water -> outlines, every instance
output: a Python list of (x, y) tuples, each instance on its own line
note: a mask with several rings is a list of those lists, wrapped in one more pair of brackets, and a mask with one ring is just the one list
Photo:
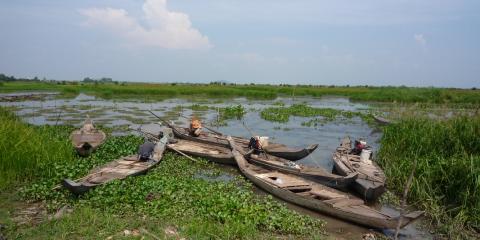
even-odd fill
[[(39, 100), (26, 100), (14, 102), (0, 102), (0, 105), (14, 107), (16, 114), (28, 122), (35, 125), (52, 124), (69, 124), (77, 126), (81, 125), (87, 114), (93, 119), (95, 123), (116, 129), (113, 134), (125, 134), (133, 132), (125, 132), (128, 127), (136, 128), (141, 125), (156, 123), (159, 120), (146, 111), (150, 110), (178, 124), (187, 126), (188, 119), (181, 117), (179, 113), (190, 118), (192, 114), (201, 118), (204, 123), (214, 126), (219, 114), (213, 109), (241, 104), (248, 111), (242, 120), (226, 120), (227, 125), (215, 129), (225, 134), (248, 138), (252, 135), (270, 136), (270, 141), (286, 144), (290, 146), (303, 147), (313, 143), (318, 143), (319, 147), (309, 156), (297, 162), (307, 165), (323, 167), (330, 170), (334, 167), (331, 158), (333, 150), (337, 147), (343, 137), (349, 136), (353, 139), (364, 138), (374, 149), (378, 149), (381, 131), (367, 124), (357, 117), (350, 119), (339, 119), (312, 127), (304, 126), (300, 123), (313, 119), (308, 117), (291, 117), (287, 123), (276, 123), (263, 120), (258, 113), (265, 108), (275, 106), (275, 102), (282, 102), (286, 107), (293, 104), (306, 103), (313, 107), (353, 111), (366, 111), (372, 108), (368, 103), (352, 103), (346, 98), (333, 97), (311, 98), (279, 98), (274, 101), (266, 100), (250, 100), (243, 98), (228, 99), (224, 101), (205, 99), (188, 100), (182, 99), (171, 99), (155, 102), (146, 102), (131, 100), (105, 100), (83, 94), (71, 99), (61, 99), (50, 97), (46, 97)], [(327, 220), (327, 229), (330, 235), (345, 239), (359, 239), (368, 229), (355, 225), (290, 204), (289, 207), (303, 213)], [(415, 223), (402, 230), (401, 237), (405, 239), (414, 238), (430, 238), (427, 232), (417, 229)], [(227, 174), (213, 177), (209, 174), (199, 173), (196, 177), (211, 181), (229, 181), (233, 175)], [(193, 111), (184, 107), (193, 104), (200, 104), (215, 108), (204, 111)], [(380, 206), (388, 211), (396, 211), (388, 206)], [(392, 234), (386, 231), (387, 236)]]

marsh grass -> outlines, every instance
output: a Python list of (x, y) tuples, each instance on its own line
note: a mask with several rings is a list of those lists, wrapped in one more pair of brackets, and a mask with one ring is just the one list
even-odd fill
[(4, 189), (15, 183), (22, 182), (28, 182), (43, 174), (49, 174), (49, 171), (43, 171), (50, 168), (48, 166), (59, 162), (66, 163), (73, 161), (74, 155), (71, 144), (63, 139), (68, 137), (69, 127), (59, 127), (55, 128), (50, 126), (34, 127), (24, 123), (8, 109), (0, 107), (0, 182), (0, 189)]
[(448, 234), (448, 238), (460, 238), (465, 235), (465, 230), (479, 231), (480, 227), (480, 116), (469, 117), (463, 116), (440, 121), (424, 118), (416, 118), (406, 119), (397, 124), (390, 125), (384, 128), (384, 134), (381, 141), (382, 146), (379, 153), (379, 160), (388, 177), (389, 187), (398, 193), (402, 192), (413, 163), (413, 159), (417, 159), (418, 163), (414, 181), (409, 196), (409, 200), (421, 208), (426, 210), (433, 224), (440, 233)]
[(67, 82), (64, 84), (59, 84), (44, 82), (26, 82), (17, 81), (13, 82), (7, 82), (0, 88), (0, 92), (25, 91), (58, 91), (62, 93), (60, 97), (76, 96), (80, 92), (88, 93), (105, 98), (143, 98), (147, 101), (159, 100), (176, 97), (189, 98), (205, 97), (210, 98), (225, 98), (244, 97), (254, 99), (274, 99), (281, 96), (310, 96), (314, 97), (331, 96), (344, 96), (356, 101), (361, 101), (415, 103), (444, 103), (448, 104), (467, 103), (473, 106), (480, 104), (480, 90), (433, 88), (391, 87), (371, 87), (365, 86), (345, 87), (302, 85), (289, 86), (285, 85), (281, 86), (275, 85), (236, 85), (200, 84), (168, 84), (138, 83), (130, 83), (118, 85), (105, 83), (99, 84), (79, 84), (76, 82)]

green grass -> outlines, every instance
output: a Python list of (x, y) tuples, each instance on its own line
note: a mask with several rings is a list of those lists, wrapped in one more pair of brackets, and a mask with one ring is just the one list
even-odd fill
[[(285, 235), (303, 238), (323, 238), (323, 221), (296, 213), (271, 197), (260, 196), (255, 193), (252, 184), (247, 181), (234, 169), (228, 170), (220, 169), (214, 164), (201, 159), (195, 162), (172, 153), (166, 153), (161, 163), (155, 168), (145, 175), (114, 181), (98, 187), (79, 198), (72, 196), (66, 189), (50, 190), (64, 178), (75, 179), (84, 175), (92, 168), (123, 156), (135, 153), (143, 138), (132, 136), (111, 137), (93, 154), (85, 159), (71, 155), (73, 151), (68, 140), (68, 134), (71, 128), (65, 127), (57, 127), (39, 128), (24, 124), (12, 132), (25, 128), (34, 132), (29, 137), (50, 136), (48, 142), (52, 147), (34, 154), (64, 154), (70, 156), (70, 160), (59, 158), (36, 158), (41, 164), (33, 165), (28, 168), (40, 172), (25, 180), (17, 179), (8, 186), (23, 186), (20, 191), (15, 188), (8, 188), (12, 193), (29, 202), (42, 202), (49, 213), (53, 213), (64, 205), (69, 205), (74, 209), (73, 213), (59, 220), (45, 220), (39, 225), (27, 225), (17, 226), (12, 220), (15, 211), (0, 211), (0, 223), (7, 223), (6, 236), (10, 239), (96, 239), (100, 236), (103, 239), (113, 235), (117, 238), (121, 238), (123, 229), (131, 229), (145, 228), (156, 235), (164, 238), (164, 227), (172, 225), (178, 228), (180, 236), (195, 239), (209, 239), (213, 238), (230, 239), (256, 238), (267, 239)], [(13, 209), (19, 199), (10, 200), (1, 195), (0, 203)], [(222, 173), (233, 177), (228, 181), (216, 180)], [(4, 108), (4, 114), (12, 121), (19, 121)], [(30, 161), (28, 157), (17, 158), (18, 164)], [(59, 148), (54, 142), (68, 146), (68, 148)], [(208, 179), (198, 177), (199, 173)], [(20, 174), (24, 171), (11, 171)], [(1, 125), (7, 123), (2, 120)]]
[(129, 98), (162, 99), (175, 97), (190, 98), (206, 97), (209, 98), (223, 98), (244, 97), (258, 99), (274, 99), (281, 96), (287, 97), (306, 96), (318, 97), (331, 95), (336, 96), (344, 96), (356, 101), (394, 102), (411, 103), (444, 103), (451, 104), (458, 103), (467, 104), (468, 106), (480, 104), (480, 90), (435, 88), (391, 87), (364, 87), (360, 86), (352, 87), (343, 87), (303, 85), (294, 86), (262, 85), (229, 85), (207, 84), (177, 84), (129, 83), (120, 85), (111, 83), (104, 83), (100, 84), (71, 82), (59, 83), (61, 82), (29, 82), (16, 81), (12, 82), (5, 82), (0, 88), (0, 92), (25, 91), (23, 90), (59, 91), (64, 95), (73, 96), (81, 92), (87, 93), (106, 98)]
[(448, 238), (462, 238), (466, 230), (480, 231), (480, 118), (478, 115), (473, 117), (457, 117), (443, 121), (437, 121), (425, 118), (407, 119), (384, 128), (384, 134), (381, 141), (382, 146), (379, 153), (379, 160), (388, 177), (388, 187), (398, 193), (402, 192), (415, 158), (418, 160), (416, 174), (409, 195), (409, 200), (417, 205), (420, 209), (425, 209), (436, 229), (441, 233), (448, 234)]
[(30, 181), (41, 175), (51, 174), (49, 165), (60, 163), (67, 163), (72, 162), (74, 154), (70, 143), (62, 139), (68, 138), (70, 127), (53, 127), (49, 126), (37, 127), (32, 127), (24, 123), (10, 111), (6, 108), (0, 107), (0, 173), (0, 190), (5, 188), (14, 183)]

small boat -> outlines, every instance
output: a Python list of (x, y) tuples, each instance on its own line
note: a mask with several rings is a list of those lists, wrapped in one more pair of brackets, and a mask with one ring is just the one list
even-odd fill
[(333, 156), (334, 168), (338, 174), (345, 176), (355, 172), (359, 174), (352, 187), (366, 200), (370, 201), (374, 201), (386, 191), (385, 181), (386, 183), (386, 177), (382, 169), (374, 162), (370, 160), (366, 161), (361, 161), (360, 156), (350, 153), (352, 149), (350, 138), (346, 137), (342, 141), (341, 145), (336, 150)]
[[(305, 148), (292, 148), (287, 146), (283, 144), (273, 143), (269, 143), (268, 146), (263, 149), (266, 152), (272, 155), (283, 158), (293, 161), (299, 160), (307, 156), (315, 150), (318, 146), (318, 144), (313, 144)], [(182, 139), (216, 145), (224, 147), (229, 147), (228, 141), (226, 140), (224, 135), (217, 135), (212, 133), (204, 132), (201, 133), (200, 136), (196, 137), (189, 134), (188, 128), (184, 128), (172, 125), (172, 124), (165, 122), (168, 126), (172, 128), (175, 135), (175, 137)], [(232, 137), (236, 142), (243, 147), (248, 147), (249, 141), (248, 139), (237, 137)]]
[(238, 150), (235, 142), (230, 137), (230, 143), (232, 147), (232, 153), (243, 175), (259, 187), (273, 195), (286, 201), (342, 219), (362, 225), (379, 229), (395, 229), (400, 221), (401, 221), (400, 227), (402, 228), (419, 218), (423, 215), (423, 211), (415, 211), (402, 216), (393, 216), (387, 213), (381, 212), (365, 205), (364, 201), (354, 196), (305, 179), (300, 177), (275, 171), (269, 170), (257, 165), (250, 164)]
[(382, 117), (375, 115), (373, 115), (374, 120), (378, 123), (384, 125), (388, 125), (392, 123), (392, 121)]
[(241, 147), (238, 147), (238, 151), (247, 158), (250, 163), (264, 167), (272, 170), (276, 170), (281, 172), (295, 175), (306, 178), (325, 185), (330, 187), (339, 188), (346, 188), (357, 179), (359, 173), (351, 173), (345, 176), (341, 175), (334, 174), (328, 171), (321, 167), (313, 167), (300, 164), (281, 158), (264, 153), (257, 154), (253, 154), (245, 155), (245, 149)]
[(135, 155), (126, 156), (108, 163), (102, 166), (93, 169), (85, 176), (75, 181), (67, 179), (63, 179), (62, 185), (74, 194), (79, 195), (84, 193), (96, 186), (118, 179), (123, 179), (130, 176), (134, 176), (146, 173), (149, 170), (157, 165), (161, 160), (168, 141), (173, 138), (173, 134), (170, 129), (164, 129), (164, 135), (155, 145), (152, 155), (148, 161), (139, 160), (139, 156)]
[(70, 138), (75, 149), (80, 156), (88, 156), (94, 151), (104, 142), (106, 138), (106, 134), (102, 131), (95, 128), (91, 119), (88, 116), (81, 129), (73, 131), (70, 136)]
[(192, 141), (180, 139), (176, 139), (171, 143), (167, 144), (167, 149), (175, 149), (180, 151), (188, 155), (192, 156), (205, 158), (211, 161), (218, 163), (232, 165), (237, 165), (234, 159), (230, 149), (221, 146)]

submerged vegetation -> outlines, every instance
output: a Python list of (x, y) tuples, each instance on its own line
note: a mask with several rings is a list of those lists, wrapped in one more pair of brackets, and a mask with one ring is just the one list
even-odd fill
[(381, 142), (382, 147), (379, 153), (380, 162), (388, 178), (389, 187), (399, 193), (403, 191), (404, 185), (413, 166), (414, 158), (418, 161), (414, 181), (409, 194), (409, 200), (421, 208), (427, 210), (427, 214), (431, 217), (432, 223), (440, 233), (449, 234), (449, 238), (460, 238), (465, 232), (464, 230), (480, 231), (480, 118), (478, 115), (473, 117), (457, 117), (443, 121), (437, 121), (425, 118), (408, 119), (384, 128), (384, 135)]
[(76, 95), (82, 92), (106, 98), (139, 98), (160, 99), (176, 97), (188, 98), (202, 96), (213, 98), (222, 98), (243, 97), (259, 99), (273, 99), (283, 96), (291, 97), (304, 96), (318, 97), (331, 95), (348, 97), (355, 101), (369, 101), (413, 103), (417, 102), (426, 103), (462, 103), (475, 105), (480, 103), (480, 90), (472, 89), (423, 88), (399, 87), (345, 86), (341, 87), (304, 85), (258, 85), (252, 84), (246, 85), (228, 84), (188, 84), (166, 83), (162, 84), (144, 83), (88, 83), (72, 81), (10, 81), (4, 83), (0, 90), (2, 92), (33, 90), (46, 90), (59, 91), (65, 95)]
[[(135, 136), (110, 137), (95, 153), (85, 159), (73, 155), (73, 151), (68, 141), (68, 134), (71, 128), (54, 126), (37, 128), (23, 123), (21, 127), (13, 128), (8, 136), (13, 136), (28, 130), (36, 132), (30, 137), (49, 136), (44, 142), (34, 142), (39, 149), (52, 143), (52, 148), (47, 148), (46, 156), (58, 156), (54, 158), (42, 157), (42, 151), (25, 152), (33, 155), (13, 158), (13, 153), (21, 151), (23, 145), (8, 145), (7, 157), (19, 164), (36, 163), (30, 169), (36, 169), (38, 173), (23, 181), (5, 183), (4, 188), (14, 192), (14, 186), (23, 185), (20, 195), (26, 201), (43, 202), (48, 212), (54, 213), (63, 207), (68, 205), (74, 212), (58, 220), (46, 220), (38, 226), (17, 226), (10, 220), (0, 219), (1, 223), (7, 223), (7, 237), (18, 239), (76, 238), (80, 236), (92, 238), (92, 234), (103, 238), (120, 233), (127, 228), (144, 228), (161, 237), (165, 234), (162, 226), (176, 226), (180, 235), (198, 239), (209, 239), (213, 236), (221, 236), (227, 238), (267, 238), (279, 234), (304, 235), (309, 238), (323, 234), (323, 221), (296, 213), (270, 197), (264, 197), (254, 194), (252, 185), (236, 173), (218, 169), (215, 165), (199, 158), (196, 162), (172, 153), (167, 153), (160, 164), (146, 175), (128, 178), (122, 181), (117, 180), (98, 187), (79, 197), (74, 197), (65, 189), (52, 190), (64, 178), (75, 179), (85, 174), (93, 167), (106, 163), (119, 157), (135, 153), (138, 145), (142, 142), (142, 138)], [(2, 126), (5, 122), (3, 118), (13, 121), (19, 121), (8, 110), (2, 109)], [(217, 175), (228, 174), (234, 177), (224, 180), (215, 180)], [(24, 171), (19, 168), (12, 168), (12, 174), (22, 175)], [(2, 169), (11, 168), (11, 161), (4, 162), (2, 157)], [(86, 223), (87, 219), (99, 224), (90, 225)], [(66, 161), (59, 156), (69, 156)], [(198, 177), (199, 173), (208, 177)]]

